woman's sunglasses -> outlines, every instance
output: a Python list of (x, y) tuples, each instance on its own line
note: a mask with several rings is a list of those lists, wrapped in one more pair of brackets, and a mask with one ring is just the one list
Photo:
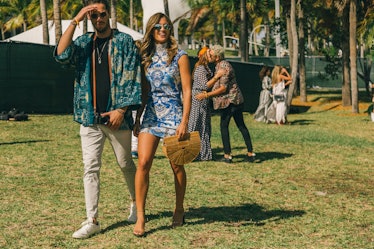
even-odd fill
[(94, 13), (89, 16), (93, 19), (97, 19), (99, 15), (101, 19), (102, 18), (106, 17), (107, 13), (108, 12), (103, 12), (99, 13)]
[(161, 31), (162, 27), (166, 30), (171, 30), (171, 26), (168, 24), (162, 24), (164, 25), (159, 24), (155, 24), (154, 27), (154, 29), (159, 31), (160, 29)]

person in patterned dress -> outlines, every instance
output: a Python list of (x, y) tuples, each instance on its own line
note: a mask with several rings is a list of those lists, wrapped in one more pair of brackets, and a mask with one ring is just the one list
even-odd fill
[[(152, 164), (160, 139), (167, 136), (176, 135), (181, 138), (187, 133), (189, 116), (191, 105), (191, 77), (189, 59), (185, 51), (178, 49), (177, 40), (171, 35), (173, 31), (173, 26), (168, 16), (162, 13), (157, 13), (150, 17), (146, 27), (146, 31), (140, 49), (143, 69), (146, 79), (143, 96), (143, 107), (145, 104), (145, 109), (143, 119), (140, 126), (140, 120), (142, 108), (138, 110), (135, 122), (134, 132), (138, 137), (138, 167), (135, 178), (135, 185), (137, 212), (137, 220), (133, 232), (136, 237), (144, 236), (145, 232), (145, 206), (146, 198), (149, 186), (149, 175)], [(186, 172), (183, 165), (176, 165), (170, 162), (174, 175), (176, 197), (175, 208), (173, 216), (172, 227), (180, 226), (184, 224), (184, 206), (183, 206), (187, 180)]]
[[(194, 131), (199, 131), (201, 144), (200, 152), (195, 160), (200, 161), (205, 161), (212, 160), (212, 152), (210, 143), (211, 131), (211, 116), (210, 103), (208, 99), (199, 100), (193, 97), (192, 98), (192, 102), (188, 128), (189, 132)], [(213, 74), (208, 65), (208, 59), (206, 53), (208, 49), (207, 47), (203, 47), (198, 53), (198, 57), (199, 59), (196, 63), (192, 74), (193, 76), (192, 96), (194, 96), (202, 91), (207, 91), (208, 89), (205, 83), (212, 78)]]
[[(208, 65), (209, 62), (207, 52), (209, 47), (203, 47), (198, 53), (198, 57), (199, 59), (196, 63), (193, 72), (192, 101), (190, 117), (189, 122), (189, 131), (199, 131), (201, 143), (201, 147), (200, 152), (196, 160), (205, 161), (212, 160), (212, 153), (210, 141), (211, 133), (211, 116), (210, 103), (209, 99), (205, 98), (195, 98), (199, 93), (204, 92), (204, 93), (208, 92), (208, 82), (213, 78), (213, 74)], [(216, 77), (220, 77), (226, 71), (222, 70), (216, 73)]]

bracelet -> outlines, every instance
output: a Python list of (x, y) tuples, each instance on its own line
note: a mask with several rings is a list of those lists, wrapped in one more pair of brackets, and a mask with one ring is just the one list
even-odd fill
[(80, 28), (79, 23), (75, 17), (71, 22), (72, 25), (77, 26)]
[(205, 92), (205, 98), (208, 99), (209, 97), (208, 92)]

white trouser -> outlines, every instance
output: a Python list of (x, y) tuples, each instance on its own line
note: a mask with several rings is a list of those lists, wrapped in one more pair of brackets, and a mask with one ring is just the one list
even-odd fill
[(81, 124), (80, 131), (84, 169), (84, 174), (83, 178), (86, 208), (87, 218), (98, 218), (98, 206), (100, 190), (100, 177), (101, 159), (106, 137), (108, 139), (113, 149), (118, 164), (124, 176), (132, 200), (135, 200), (135, 188), (134, 183), (135, 179), (136, 167), (131, 156), (131, 138), (132, 130), (118, 130), (114, 131), (103, 125), (98, 125), (91, 127), (85, 127)]

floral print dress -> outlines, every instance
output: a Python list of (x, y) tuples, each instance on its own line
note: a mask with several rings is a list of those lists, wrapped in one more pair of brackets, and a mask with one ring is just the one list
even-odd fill
[(146, 76), (150, 86), (150, 90), (148, 94), (148, 100), (144, 114), (140, 132), (146, 132), (161, 138), (168, 136), (175, 135), (176, 129), (181, 122), (183, 110), (182, 99), (181, 93), (182, 93), (181, 79), (178, 62), (181, 56), (186, 54), (184, 50), (179, 50), (169, 65), (168, 62), (168, 56), (166, 46), (166, 44), (156, 44), (156, 50), (151, 63), (146, 72)]

